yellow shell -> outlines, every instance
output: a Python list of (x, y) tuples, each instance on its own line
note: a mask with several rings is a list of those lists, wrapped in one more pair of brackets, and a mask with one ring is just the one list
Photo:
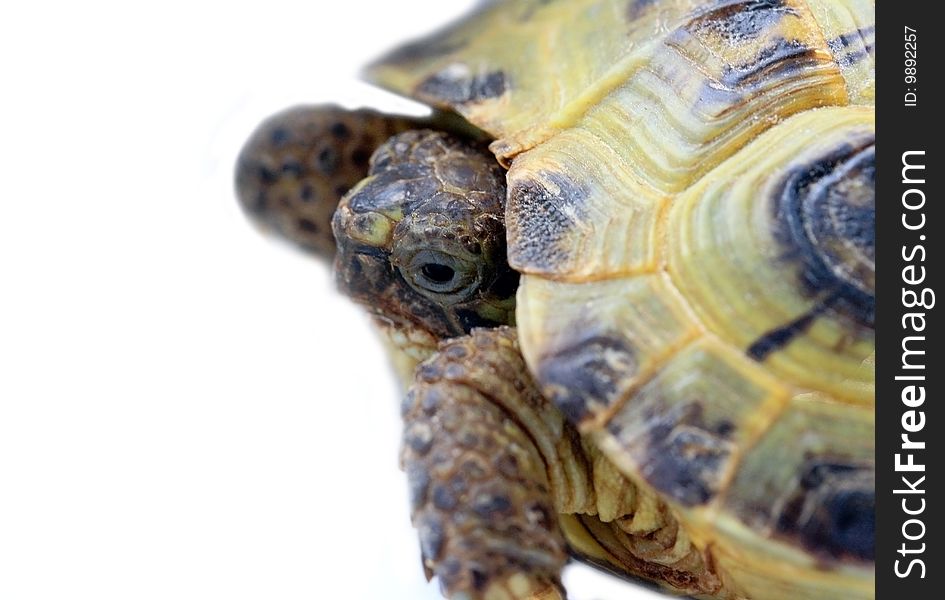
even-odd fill
[(874, 370), (873, 157), (874, 131), (873, 2), (868, 0), (622, 0), (531, 1), (490, 3), (467, 20), (393, 53), (370, 68), (369, 76), (384, 86), (459, 113), (496, 138), (491, 147), (508, 170), (509, 262), (524, 274), (516, 308), (522, 351), (542, 390), (624, 473), (667, 498), (694, 542), (714, 557), (732, 589), (753, 598), (870, 598), (873, 593)]

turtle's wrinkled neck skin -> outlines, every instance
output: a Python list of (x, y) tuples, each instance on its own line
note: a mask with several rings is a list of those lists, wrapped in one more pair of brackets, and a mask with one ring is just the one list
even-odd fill
[(336, 279), (342, 292), (367, 307), (392, 345), (416, 361), (430, 356), (438, 341), (468, 333), (474, 328), (513, 324), (518, 274), (507, 265), (504, 219), (506, 189), (504, 171), (484, 147), (444, 132), (421, 130), (398, 134), (379, 147), (371, 159), (369, 177), (353, 188), (341, 202), (332, 225), (338, 249), (335, 261)]

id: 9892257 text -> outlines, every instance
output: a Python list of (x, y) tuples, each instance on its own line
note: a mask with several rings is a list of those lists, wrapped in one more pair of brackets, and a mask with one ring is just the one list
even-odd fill
[(908, 26), (904, 26), (904, 61), (903, 65), (904, 81), (906, 85), (906, 90), (904, 96), (904, 105), (913, 107), (917, 105), (917, 30)]

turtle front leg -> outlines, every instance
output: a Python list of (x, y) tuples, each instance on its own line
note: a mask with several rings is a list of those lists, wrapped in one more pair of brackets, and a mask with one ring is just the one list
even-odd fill
[[(412, 496), (412, 520), (419, 533), (423, 565), (428, 577), (437, 576), (446, 597), (479, 600), (563, 599), (564, 593), (559, 577), (567, 558), (567, 546), (558, 524), (558, 513), (551, 489), (587, 489), (585, 469), (567, 474), (563, 466), (580, 463), (581, 441), (531, 385), (514, 341), (514, 329), (476, 329), (468, 336), (454, 339), (440, 346), (440, 353), (417, 368), (416, 381), (402, 406), (405, 420), (403, 460)], [(560, 485), (571, 477), (581, 479), (577, 486)]]

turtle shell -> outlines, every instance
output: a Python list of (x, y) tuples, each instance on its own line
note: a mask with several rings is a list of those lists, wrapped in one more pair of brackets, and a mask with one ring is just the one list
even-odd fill
[(523, 273), (516, 312), (522, 351), (543, 392), (628, 476), (660, 493), (671, 504), (693, 541), (711, 555), (732, 588), (752, 598), (869, 598), (874, 593), (874, 99), (873, 1), (864, 0), (531, 0), (487, 4), (466, 20), (392, 53), (371, 67), (368, 76), (384, 86), (462, 115), (496, 138), (490, 148), (509, 169), (507, 215), (510, 264)]

